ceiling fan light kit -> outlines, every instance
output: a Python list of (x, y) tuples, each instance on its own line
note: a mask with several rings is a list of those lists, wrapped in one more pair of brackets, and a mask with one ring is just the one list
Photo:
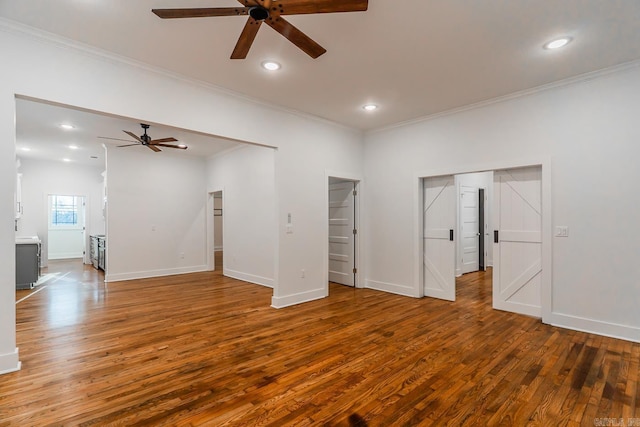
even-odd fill
[(282, 17), (288, 15), (366, 11), (368, 7), (368, 0), (238, 0), (245, 7), (192, 8), (170, 9), (152, 9), (152, 13), (163, 19), (211, 17), (248, 15), (249, 16), (233, 51), (230, 59), (245, 59), (261, 25), (264, 22), (314, 59), (324, 54), (327, 50)]

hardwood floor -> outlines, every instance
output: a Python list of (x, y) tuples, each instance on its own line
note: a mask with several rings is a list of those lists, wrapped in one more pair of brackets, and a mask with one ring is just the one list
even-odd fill
[(329, 298), (279, 310), (270, 308), (271, 289), (223, 277), (216, 272), (103, 284), (94, 268), (52, 263), (49, 272), (65, 271), (17, 305), (17, 335), (23, 370), (0, 377), (0, 426), (85, 425), (251, 425), (411, 426), (418, 425), (598, 425), (600, 417), (640, 420), (639, 372), (640, 344), (542, 325), (537, 319), (491, 309), (491, 286), (489, 274), (472, 273), (459, 280), (457, 302), (408, 298), (370, 290), (332, 285)]

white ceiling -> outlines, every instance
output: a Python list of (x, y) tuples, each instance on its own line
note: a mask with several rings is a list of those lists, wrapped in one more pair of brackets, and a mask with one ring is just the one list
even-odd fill
[[(230, 60), (229, 57), (247, 17), (223, 17), (163, 20), (151, 13), (151, 8), (238, 6), (237, 0), (0, 0), (0, 16), (192, 78), (210, 83), (272, 104), (318, 116), (362, 130), (369, 130), (457, 108), (634, 60), (640, 59), (640, 0), (370, 0), (367, 12), (287, 16), (288, 20), (327, 49), (327, 54), (313, 60), (267, 26), (262, 26), (246, 60)], [(545, 42), (559, 35), (570, 35), (574, 41), (562, 50), (552, 51), (541, 48)], [(265, 59), (277, 60), (284, 67), (278, 73), (267, 73), (259, 65)], [(361, 106), (370, 101), (381, 107), (371, 114), (363, 111)]]
[[(136, 142), (122, 131), (126, 130), (138, 135), (144, 134), (137, 120), (109, 116), (23, 99), (16, 99), (16, 133), (17, 157), (23, 159), (45, 159), (55, 161), (68, 161), (72, 164), (88, 165), (105, 168), (105, 146), (110, 147)], [(199, 134), (165, 126), (152, 124), (147, 132), (154, 139), (173, 137), (180, 141), (174, 144), (186, 144), (189, 148), (182, 150), (161, 147), (162, 153), (152, 152), (149, 148), (141, 146), (122, 147), (117, 149), (149, 151), (149, 155), (191, 156), (208, 157), (242, 144), (232, 141)], [(66, 130), (60, 127), (61, 123), (74, 125), (73, 130)], [(102, 139), (98, 137), (116, 138), (121, 140)], [(70, 149), (71, 144), (78, 148)]]

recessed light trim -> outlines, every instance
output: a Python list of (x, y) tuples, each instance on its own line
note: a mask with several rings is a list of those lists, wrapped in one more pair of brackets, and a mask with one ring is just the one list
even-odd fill
[(63, 158), (62, 161), (65, 162), (71, 162), (71, 159), (67, 158)]
[(261, 66), (268, 71), (277, 71), (281, 69), (281, 65), (277, 62), (269, 60), (261, 62)]
[(550, 50), (558, 49), (563, 47), (570, 43), (573, 39), (570, 37), (567, 36), (563, 37), (557, 38), (546, 43), (543, 46), (545, 49)]
[(76, 145), (69, 145), (68, 148), (72, 150), (76, 150), (80, 148)]
[(20, 150), (24, 152), (28, 152), (31, 151), (31, 148), (27, 147), (21, 147)]
[(374, 104), (367, 104), (362, 107), (365, 111), (371, 112), (376, 110), (379, 108), (378, 105)]
[(75, 129), (75, 126), (72, 125), (67, 123), (63, 123), (59, 125), (59, 127), (65, 130), (71, 130)]

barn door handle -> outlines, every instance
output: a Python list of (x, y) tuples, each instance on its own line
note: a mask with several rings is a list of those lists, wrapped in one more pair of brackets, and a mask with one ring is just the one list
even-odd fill
[(451, 229), (449, 231), (449, 240), (452, 241), (454, 240), (454, 231), (455, 230)]
[(494, 230), (494, 243), (499, 243), (499, 230)]

